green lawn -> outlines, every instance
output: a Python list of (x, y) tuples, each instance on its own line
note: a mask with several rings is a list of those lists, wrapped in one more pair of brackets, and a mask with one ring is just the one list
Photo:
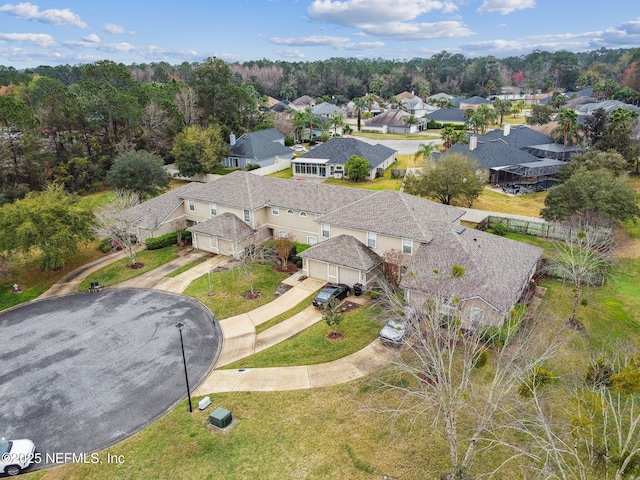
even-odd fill
[[(288, 275), (284, 273), (276, 272), (270, 264), (257, 266), (254, 281), (254, 290), (262, 292), (258, 299), (248, 299), (243, 295), (250, 291), (249, 281), (246, 277), (238, 273), (237, 269), (226, 270), (204, 275), (190, 284), (184, 293), (195, 298), (204, 304), (215, 314), (218, 319), (222, 319), (248, 312), (275, 299), (275, 291), (277, 287)], [(209, 296), (210, 290), (215, 295)], [(209, 277), (211, 284), (209, 288)]]
[(136, 254), (136, 262), (144, 264), (143, 268), (132, 269), (127, 267), (131, 263), (128, 258), (124, 258), (116, 262), (102, 268), (93, 273), (87, 278), (81, 282), (79, 289), (81, 291), (88, 289), (91, 282), (98, 282), (104, 287), (116, 284), (129, 279), (137, 277), (174, 259), (177, 258), (177, 252), (182, 248), (177, 246), (154, 250), (145, 250)]
[(381, 327), (381, 323), (377, 317), (377, 310), (373, 307), (365, 306), (346, 313), (342, 322), (336, 330), (344, 334), (344, 338), (336, 341), (327, 340), (326, 335), (330, 330), (324, 321), (319, 322), (290, 338), (268, 349), (250, 356), (224, 367), (225, 369), (274, 367), (308, 365), (318, 364), (332, 361), (356, 352), (368, 345), (378, 337)]

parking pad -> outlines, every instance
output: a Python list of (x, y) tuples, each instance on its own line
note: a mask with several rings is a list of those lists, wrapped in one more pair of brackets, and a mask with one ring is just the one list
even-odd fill
[(0, 435), (9, 438), (31, 438), (44, 458), (63, 458), (59, 454), (92, 453), (121, 441), (160, 417), (178, 402), (187, 397), (179, 330), (174, 325), (179, 321), (185, 325), (182, 331), (191, 392), (210, 371), (220, 353), (222, 338), (220, 326), (211, 313), (196, 300), (181, 295), (142, 289), (104, 289), (98, 293), (81, 293), (38, 300), (0, 313), (0, 399)]

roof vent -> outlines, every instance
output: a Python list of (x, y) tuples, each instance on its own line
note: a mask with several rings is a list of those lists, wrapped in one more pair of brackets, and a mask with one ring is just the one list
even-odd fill
[(467, 228), (462, 226), (458, 228), (457, 227), (456, 232), (458, 234), (462, 234), (466, 229)]

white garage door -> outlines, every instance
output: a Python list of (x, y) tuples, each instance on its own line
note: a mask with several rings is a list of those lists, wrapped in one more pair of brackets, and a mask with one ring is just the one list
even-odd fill
[(309, 277), (327, 281), (327, 265), (326, 263), (309, 260)]
[(344, 267), (339, 267), (339, 275), (338, 282), (347, 284), (351, 287), (356, 283), (360, 283), (359, 271), (351, 269)]

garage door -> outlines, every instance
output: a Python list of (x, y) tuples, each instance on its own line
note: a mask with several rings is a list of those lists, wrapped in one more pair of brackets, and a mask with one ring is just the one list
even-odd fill
[(350, 269), (345, 267), (339, 267), (339, 276), (338, 283), (344, 283), (350, 286), (354, 286), (352, 285), (360, 282), (359, 270)]
[(327, 265), (326, 263), (309, 260), (309, 277), (327, 281)]

